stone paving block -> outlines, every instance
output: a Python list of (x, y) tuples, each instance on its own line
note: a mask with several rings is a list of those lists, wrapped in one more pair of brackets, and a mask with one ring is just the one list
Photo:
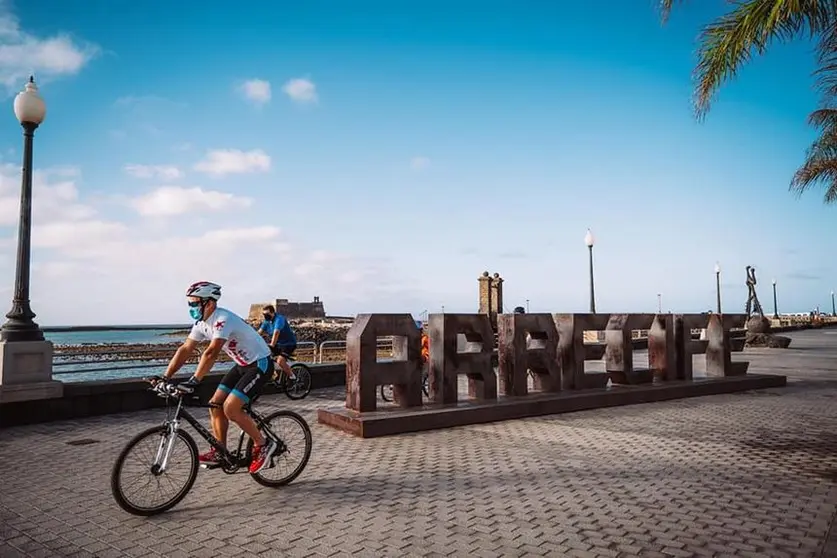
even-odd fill
[[(18, 456), (4, 471), (0, 499), (0, 556), (153, 556), (325, 556), (345, 554), (363, 557), (398, 556), (709, 556), (813, 557), (821, 554), (837, 507), (837, 336), (807, 332), (794, 338), (793, 350), (747, 349), (740, 358), (750, 360), (753, 373), (769, 373), (770, 365), (790, 370), (787, 388), (589, 411), (369, 440), (354, 439), (315, 423), (315, 409), (345, 399), (339, 388), (320, 391), (297, 403), (282, 396), (267, 396), (257, 404), (266, 409), (292, 408), (309, 420), (315, 443), (309, 467), (292, 485), (279, 489), (262, 488), (244, 474), (229, 476), (219, 471), (201, 471), (192, 492), (176, 508), (158, 518), (136, 518), (121, 511), (110, 498), (109, 468), (128, 437), (163, 418), (159, 410), (0, 430), (0, 455)], [(65, 442), (83, 437), (99, 439), (99, 444), (71, 448)], [(67, 464), (56, 472), (55, 459)]]

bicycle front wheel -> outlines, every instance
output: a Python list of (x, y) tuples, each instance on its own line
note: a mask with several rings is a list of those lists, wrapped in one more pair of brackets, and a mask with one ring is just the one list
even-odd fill
[[(291, 482), (301, 474), (309, 460), (313, 445), (310, 427), (300, 415), (288, 410), (280, 410), (266, 417), (260, 425), (260, 429), (264, 436), (278, 440), (280, 446), (271, 458), (271, 464), (260, 472), (251, 474), (254, 480), (263, 486), (272, 487), (281, 487)], [(252, 455), (253, 440), (249, 439), (247, 449), (247, 455)]]
[[(112, 494), (118, 505), (128, 513), (141, 516), (149, 516), (161, 513), (173, 507), (183, 499), (194, 484), (199, 468), (198, 451), (195, 441), (188, 433), (179, 430), (172, 436), (167, 427), (162, 425), (147, 429), (130, 440), (117, 458), (112, 470), (111, 479)], [(143, 497), (150, 497), (147, 501)]]
[(302, 363), (296, 363), (290, 367), (296, 380), (286, 379), (286, 394), (289, 399), (294, 400), (299, 400), (304, 398), (310, 393), (312, 384), (310, 368)]

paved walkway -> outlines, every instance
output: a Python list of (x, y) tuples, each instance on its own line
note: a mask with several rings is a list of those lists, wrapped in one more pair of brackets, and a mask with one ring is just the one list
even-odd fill
[[(261, 407), (290, 407), (301, 410), (312, 426), (316, 446), (308, 468), (294, 484), (279, 490), (262, 488), (244, 474), (231, 477), (217, 471), (201, 471), (192, 492), (171, 512), (149, 519), (128, 516), (111, 500), (109, 474), (116, 455), (131, 435), (161, 420), (160, 410), (0, 430), (0, 556), (96, 556), (349, 556), (754, 556), (822, 556), (837, 502), (837, 336), (829, 331), (794, 332), (792, 350), (747, 350), (752, 372), (781, 371), (793, 379), (786, 388), (592, 411), (370, 440), (356, 439), (316, 424), (315, 409), (341, 399), (340, 390), (317, 392), (301, 403), (291, 403), (283, 396), (266, 397)], [(87, 437), (99, 443), (77, 446), (66, 444)]]

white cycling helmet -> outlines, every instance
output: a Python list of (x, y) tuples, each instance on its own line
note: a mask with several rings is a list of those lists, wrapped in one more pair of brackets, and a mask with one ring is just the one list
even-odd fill
[(221, 296), (221, 286), (211, 282), (201, 281), (193, 284), (188, 287), (186, 294), (187, 297), (196, 297), (204, 299), (210, 299), (219, 300)]

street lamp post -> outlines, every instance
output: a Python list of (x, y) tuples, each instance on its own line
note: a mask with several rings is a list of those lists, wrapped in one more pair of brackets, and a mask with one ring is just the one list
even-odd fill
[(837, 316), (837, 308), (835, 308), (835, 293), (832, 289), (831, 293), (832, 311), (832, 316)]
[(716, 262), (714, 270), (716, 278), (716, 291), (717, 313), (719, 314), (722, 312), (721, 307), (721, 300), (720, 277), (721, 269), (719, 263)]
[(23, 129), (24, 144), (18, 242), (14, 295), (10, 312), (6, 315), (7, 320), (0, 329), (0, 341), (44, 341), (43, 332), (33, 319), (35, 315), (30, 306), (29, 294), (30, 284), (32, 190), (33, 139), (35, 131), (45, 118), (46, 112), (45, 104), (39, 95), (33, 76), (14, 100), (14, 112)]
[(776, 278), (772, 279), (773, 298), (774, 306), (774, 313), (773, 317), (774, 319), (778, 319), (779, 317), (778, 313), (777, 300), (777, 286), (776, 288), (777, 283)]
[(658, 302), (658, 314), (662, 314), (662, 310), (661, 293), (659, 293), (657, 294)]
[(529, 307), (529, 299), (526, 299), (526, 312), (528, 315), (530, 310)]
[(584, 239), (589, 251), (589, 277), (590, 299), (590, 313), (596, 313), (595, 306), (594, 278), (593, 261), (593, 254), (594, 238), (590, 229), (588, 229)]

